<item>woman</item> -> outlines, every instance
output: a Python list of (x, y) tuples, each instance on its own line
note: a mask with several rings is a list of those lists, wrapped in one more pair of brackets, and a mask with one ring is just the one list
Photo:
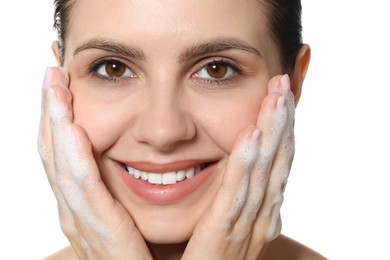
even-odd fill
[(169, 1), (120, 1), (55, 0), (56, 26), (60, 40), (52, 45), (60, 68), (47, 69), (43, 90), (43, 108), (39, 141), (39, 150), (49, 180), (57, 199), (62, 229), (72, 246), (54, 255), (52, 259), (197, 259), (204, 257), (211, 259), (323, 259), (318, 254), (287, 238), (279, 235), (281, 227), (280, 210), (294, 152), (293, 120), (310, 57), (309, 46), (301, 44), (300, 1), (242, 0), (211, 1), (201, 0)]

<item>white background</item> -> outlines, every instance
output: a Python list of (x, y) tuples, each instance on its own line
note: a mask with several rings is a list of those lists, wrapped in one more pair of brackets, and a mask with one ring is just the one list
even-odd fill
[[(390, 259), (389, 245), (390, 155), (390, 102), (390, 75), (389, 6), (388, 1), (330, 0), (325, 1), (303, 0), (304, 40), (312, 45), (312, 60), (301, 101), (297, 110), (296, 128), (297, 152), (283, 208), (284, 233), (319, 251), (331, 259)], [(57, 218), (56, 205), (36, 150), (36, 140), (40, 111), (40, 89), (45, 67), (55, 65), (51, 52), (51, 42), (56, 38), (52, 28), (52, 1), (41, 1), (20, 0), (16, 1), (3, 1), (0, 5), (0, 119), (0, 163), (1, 167), (0, 190), (0, 259), (39, 259), (67, 244), (66, 238), (62, 235)]]

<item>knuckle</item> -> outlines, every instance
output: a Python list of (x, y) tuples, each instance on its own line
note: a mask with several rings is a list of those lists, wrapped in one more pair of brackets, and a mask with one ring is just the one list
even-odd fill
[(68, 237), (74, 237), (76, 236), (78, 232), (76, 227), (75, 227), (73, 219), (71, 219), (67, 216), (64, 216), (64, 214), (59, 214), (60, 224), (61, 229), (65, 236), (66, 235)]

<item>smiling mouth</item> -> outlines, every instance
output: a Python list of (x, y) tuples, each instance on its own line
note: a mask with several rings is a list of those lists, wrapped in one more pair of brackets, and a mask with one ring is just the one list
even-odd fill
[(135, 178), (142, 180), (151, 184), (158, 185), (170, 185), (178, 183), (176, 182), (181, 182), (187, 179), (190, 179), (201, 172), (205, 169), (214, 163), (204, 163), (190, 168), (177, 171), (172, 171), (163, 173), (159, 173), (147, 172), (141, 171), (130, 166), (125, 165), (124, 168), (127, 172)]

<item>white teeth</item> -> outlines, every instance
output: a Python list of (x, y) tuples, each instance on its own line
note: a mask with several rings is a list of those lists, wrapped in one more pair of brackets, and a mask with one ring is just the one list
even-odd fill
[(193, 177), (194, 175), (194, 170), (195, 172), (194, 168), (189, 168), (191, 169), (187, 169), (186, 172), (186, 177), (189, 179)]
[(148, 179), (148, 173), (144, 172), (141, 172), (141, 176), (142, 180), (147, 181)]
[(162, 176), (162, 182), (164, 185), (171, 184), (175, 184), (177, 181), (176, 173), (174, 172), (170, 172), (168, 173), (164, 173)]
[(134, 169), (134, 177), (138, 179), (140, 178), (141, 174), (142, 173), (138, 170)]
[(162, 174), (153, 173), (149, 173), (148, 176), (148, 182), (152, 184), (162, 184)]
[(185, 174), (186, 172), (185, 170), (181, 170), (177, 172), (176, 175), (176, 180), (178, 181), (182, 181), (186, 178)]
[(201, 171), (201, 170), (200, 166), (193, 167), (185, 170), (181, 170), (176, 172), (158, 173), (149, 173), (141, 171), (138, 170), (129, 166), (126, 166), (126, 170), (137, 179), (141, 179), (145, 181), (147, 181), (152, 184), (160, 184), (167, 185), (174, 184), (181, 181), (185, 180), (187, 178), (189, 179), (194, 177), (194, 175), (195, 175)]

